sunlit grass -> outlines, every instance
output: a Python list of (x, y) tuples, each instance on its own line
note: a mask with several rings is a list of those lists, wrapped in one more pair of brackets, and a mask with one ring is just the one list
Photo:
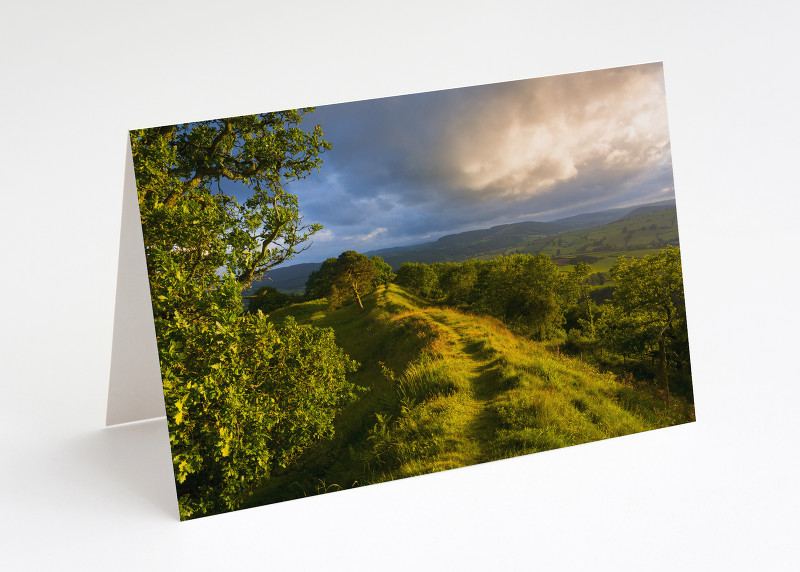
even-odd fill
[(679, 398), (673, 398), (668, 405), (651, 387), (622, 381), (611, 374), (599, 372), (590, 365), (513, 334), (495, 319), (467, 314), (448, 308), (432, 307), (393, 284), (365, 298), (365, 312), (351, 306), (328, 312), (325, 300), (296, 305), (271, 314), (273, 321), (291, 315), (301, 322), (335, 329), (337, 343), (362, 366), (350, 378), (367, 391), (361, 399), (343, 412), (337, 420), (336, 436), (312, 449), (284, 473), (275, 476), (254, 496), (253, 505), (438, 471), (640, 432), (694, 420), (691, 406)]

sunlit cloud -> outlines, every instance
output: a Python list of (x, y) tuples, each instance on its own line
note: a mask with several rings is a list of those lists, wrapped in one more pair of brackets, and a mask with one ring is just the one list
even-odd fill
[(347, 249), (364, 250), (424, 242), (449, 233), (523, 220), (552, 220), (557, 217), (672, 198), (674, 192), (662, 64), (643, 65), (319, 107), (311, 118), (320, 125), (334, 148), (323, 155), (323, 170), (293, 186), (307, 221), (321, 222), (329, 234), (319, 234), (304, 258), (320, 260)]
[(353, 240), (359, 242), (366, 242), (375, 239), (379, 235), (387, 232), (388, 228), (377, 228), (370, 232), (370, 233), (357, 236), (353, 236), (345, 237), (344, 240)]
[(659, 66), (644, 66), (554, 77), (489, 87), (495, 91), (494, 97), (474, 98), (463, 103), (458, 114), (450, 119), (431, 158), (437, 165), (441, 182), (454, 192), (471, 192), (476, 200), (499, 199), (513, 202), (561, 185), (565, 203), (576, 182), (599, 166), (621, 178), (669, 162), (669, 141), (663, 83)]

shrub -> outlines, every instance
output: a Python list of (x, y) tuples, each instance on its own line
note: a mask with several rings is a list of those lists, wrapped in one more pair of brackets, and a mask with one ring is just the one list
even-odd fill
[(171, 319), (156, 321), (167, 412), (181, 519), (237, 509), (253, 489), (277, 467), (284, 467), (315, 441), (333, 434), (333, 416), (356, 396), (355, 388), (344, 376), (358, 367), (335, 343), (333, 330), (297, 325), (292, 318), (279, 326), (272, 325), (262, 313), (241, 316), (215, 300), (240, 295), (236, 280), (228, 280), (220, 290), (200, 293), (199, 301), (208, 298), (203, 315), (175, 311)]

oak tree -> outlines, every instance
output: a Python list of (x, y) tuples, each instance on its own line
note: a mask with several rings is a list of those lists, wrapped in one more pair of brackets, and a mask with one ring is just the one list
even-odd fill
[[(311, 237), (322, 228), (320, 224), (304, 224), (297, 198), (287, 190), (287, 185), (307, 176), (321, 165), (321, 153), (331, 148), (318, 125), (310, 130), (301, 129), (301, 121), (314, 109), (308, 108), (131, 131), (131, 141), (146, 248), (158, 247), (180, 251), (190, 270), (194, 272), (225, 266), (245, 286), (269, 269), (289, 259), (306, 248)], [(232, 182), (246, 195), (238, 201), (230, 191)], [(170, 219), (176, 215), (191, 227), (170, 225)], [(188, 209), (198, 216), (182, 216)]]
[(637, 339), (641, 340), (644, 334), (649, 334), (649, 341), (657, 347), (659, 363), (658, 378), (665, 393), (669, 397), (669, 388), (667, 374), (667, 350), (671, 339), (685, 338), (685, 309), (682, 274), (679, 248), (671, 247), (652, 255), (648, 255), (638, 259), (623, 256), (618, 259), (611, 271), (612, 278), (616, 280), (613, 304), (620, 319), (617, 325), (619, 329), (639, 332), (638, 336), (631, 334), (616, 336), (623, 339), (627, 338), (632, 342)]
[(131, 131), (131, 141), (151, 294), (181, 519), (239, 508), (253, 489), (277, 468), (286, 466), (310, 445), (333, 431), (333, 415), (355, 398), (355, 388), (344, 375), (357, 367), (336, 344), (332, 331), (288, 322), (275, 326), (261, 312), (243, 313), (242, 289), (257, 276), (306, 248), (310, 237), (321, 228), (319, 224), (304, 224), (297, 197), (290, 193), (286, 185), (307, 176), (321, 164), (320, 154), (329, 147), (319, 126), (304, 131), (299, 122), (312, 110), (303, 109)]
[(354, 251), (344, 251), (337, 259), (331, 274), (331, 285), (329, 297), (329, 304), (332, 308), (341, 305), (343, 301), (352, 295), (361, 311), (365, 310), (361, 296), (374, 289), (377, 275), (376, 267), (365, 254)]

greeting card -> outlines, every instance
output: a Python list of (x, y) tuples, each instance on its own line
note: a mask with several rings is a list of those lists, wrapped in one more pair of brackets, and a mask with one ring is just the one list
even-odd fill
[[(141, 237), (132, 242), (131, 263), (121, 264), (120, 287), (137, 281), (123, 276), (123, 266), (139, 277), (136, 298), (143, 357), (117, 371), (146, 368), (136, 374), (157, 384), (160, 376), (182, 520), (534, 453), (694, 421), (691, 373), (663, 71), (658, 63), (308, 108), (269, 112), (130, 131), (129, 213), (138, 209)], [(120, 355), (127, 329), (115, 330), (115, 356)], [(161, 412), (160, 395), (138, 409)], [(113, 412), (109, 403), (109, 420), (130, 420)]]

